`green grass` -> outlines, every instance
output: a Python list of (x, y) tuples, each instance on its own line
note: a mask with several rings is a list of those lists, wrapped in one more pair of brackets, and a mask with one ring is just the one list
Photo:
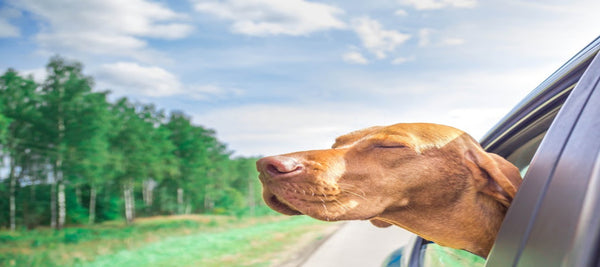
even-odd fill
[(289, 255), (288, 251), (293, 250), (297, 241), (312, 233), (311, 239), (323, 237), (322, 232), (330, 225), (305, 217), (287, 217), (277, 216), (239, 219), (223, 216), (185, 216), (183, 217), (163, 217), (137, 221), (134, 226), (121, 226), (121, 224), (104, 224), (99, 226), (70, 228), (60, 231), (46, 230), (26, 231), (14, 233), (0, 232), (0, 266), (158, 266), (268, 266)]

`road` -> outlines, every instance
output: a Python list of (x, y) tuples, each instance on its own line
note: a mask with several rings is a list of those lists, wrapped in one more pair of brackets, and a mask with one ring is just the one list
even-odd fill
[(405, 244), (412, 235), (399, 227), (377, 228), (367, 221), (352, 221), (346, 223), (338, 230), (313, 253), (301, 266), (304, 267), (327, 267), (332, 266), (357, 267), (380, 266), (383, 260), (392, 252)]

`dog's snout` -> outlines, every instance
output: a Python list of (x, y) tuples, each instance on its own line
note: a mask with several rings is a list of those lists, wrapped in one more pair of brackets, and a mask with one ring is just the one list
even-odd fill
[(257, 168), (259, 172), (266, 174), (272, 178), (283, 177), (288, 177), (300, 172), (304, 168), (303, 165), (294, 158), (285, 156), (273, 156), (260, 159), (257, 163)]

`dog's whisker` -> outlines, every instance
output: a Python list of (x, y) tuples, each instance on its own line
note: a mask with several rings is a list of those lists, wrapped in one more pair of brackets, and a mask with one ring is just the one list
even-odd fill
[(340, 188), (342, 192), (343, 191), (350, 191), (347, 189), (350, 189), (355, 190), (361, 193), (363, 197), (366, 197), (366, 193), (361, 188), (357, 186), (352, 184), (342, 183), (337, 183), (341, 186), (348, 187), (350, 188)]
[(403, 207), (411, 211), (416, 211), (412, 206), (408, 204), (409, 205), (406, 205)]
[(345, 192), (361, 198), (365, 200), (367, 200), (367, 198), (363, 195), (361, 195), (352, 191), (345, 189), (341, 191), (344, 192)]
[(335, 203), (336, 204), (344, 211), (348, 211), (348, 207), (339, 201), (340, 200), (334, 199)]

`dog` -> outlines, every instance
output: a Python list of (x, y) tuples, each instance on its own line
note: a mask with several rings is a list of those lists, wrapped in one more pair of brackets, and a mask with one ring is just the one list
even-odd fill
[(368, 220), (377, 227), (399, 226), (440, 245), (465, 250), (485, 258), (489, 253), (505, 214), (522, 181), (519, 171), (514, 165), (498, 155), (486, 152), (474, 138), (462, 131), (448, 126), (426, 123), (402, 123), (389, 126), (377, 126), (360, 130), (338, 137), (331, 149), (306, 151), (262, 158), (256, 163), (263, 189), (263, 199), (268, 206), (277, 212), (288, 215), (304, 214), (317, 219), (327, 221), (352, 220)]

